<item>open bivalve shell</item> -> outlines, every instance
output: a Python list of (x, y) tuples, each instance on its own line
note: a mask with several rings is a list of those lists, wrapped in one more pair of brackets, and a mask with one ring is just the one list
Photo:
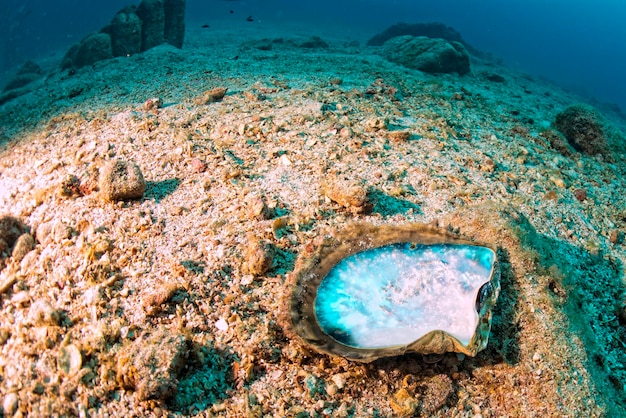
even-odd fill
[(290, 328), (305, 344), (322, 353), (341, 356), (351, 360), (369, 362), (383, 357), (396, 356), (411, 352), (425, 354), (462, 353), (473, 356), (486, 347), (491, 325), (492, 310), (499, 294), (499, 269), (496, 251), (491, 246), (476, 243), (427, 225), (377, 226), (358, 223), (321, 240), (318, 246), (300, 257), (294, 271), (289, 277), (290, 290), (287, 299)]

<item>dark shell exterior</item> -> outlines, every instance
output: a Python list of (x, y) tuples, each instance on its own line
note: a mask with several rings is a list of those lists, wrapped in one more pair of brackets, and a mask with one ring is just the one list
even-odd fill
[[(315, 248), (300, 256), (293, 273), (288, 276), (289, 291), (286, 299), (289, 331), (305, 345), (321, 353), (339, 356), (355, 361), (370, 362), (380, 358), (402, 355), (406, 353), (441, 354), (448, 352), (455, 352), (473, 356), (486, 347), (491, 327), (492, 310), (496, 303), (500, 288), (499, 281), (500, 273), (496, 250), (491, 246), (464, 239), (447, 231), (423, 224), (391, 225), (376, 226), (371, 224), (355, 224), (322, 239)], [(397, 243), (410, 243), (427, 245), (442, 244), (459, 244), (491, 248), (496, 255), (487, 292), (480, 292), (477, 302), (479, 321), (470, 343), (466, 345), (444, 331), (432, 331), (413, 342), (406, 345), (378, 348), (358, 348), (342, 344), (325, 333), (316, 319), (315, 302), (319, 285), (333, 267), (344, 258), (363, 251)]]

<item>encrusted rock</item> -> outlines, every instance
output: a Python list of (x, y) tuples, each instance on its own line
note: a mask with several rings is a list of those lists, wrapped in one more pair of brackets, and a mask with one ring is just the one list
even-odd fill
[(164, 43), (165, 19), (164, 4), (164, 0), (143, 0), (139, 5), (136, 11), (136, 13), (142, 21), (142, 45), (141, 50), (144, 51)]
[(12, 247), (15, 243), (19, 236), (21, 236), (25, 230), (25, 225), (21, 223), (18, 219), (13, 217), (9, 215), (7, 215), (0, 218), (0, 240), (4, 243), (0, 248), (0, 252), (3, 252)]
[(37, 228), (35, 234), (37, 242), (45, 246), (51, 243), (59, 243), (65, 239), (71, 238), (73, 231), (71, 227), (60, 221), (51, 221), (40, 224)]
[(390, 400), (389, 398), (390, 405), (395, 414), (400, 417), (408, 417), (413, 416), (417, 409), (419, 405), (417, 399), (408, 392), (405, 388), (401, 388), (391, 396)]
[(437, 38), (464, 43), (460, 33), (453, 28), (439, 22), (419, 23), (408, 23), (400, 22), (389, 27), (380, 33), (368, 40), (367, 45), (372, 46), (378, 46), (382, 45), (388, 40), (394, 37), (409, 35), (414, 36), (423, 36), (431, 38)]
[[(28, 227), (16, 218), (10, 215), (0, 216), (0, 271), (6, 266), (7, 257), (13, 253), (19, 237), (28, 231)], [(19, 250), (20, 253), (23, 250)]]
[(182, 48), (185, 31), (185, 12), (186, 0), (164, 0), (164, 37), (166, 42), (178, 48)]
[(417, 37), (408, 35), (392, 38), (385, 42), (381, 50), (382, 55), (392, 62), (428, 73), (457, 73), (461, 75), (466, 74), (470, 71), (470, 65), (469, 56), (465, 48), (461, 43), (437, 38)]
[(302, 48), (313, 49), (324, 49), (329, 47), (328, 43), (318, 36), (313, 36), (298, 45)]
[(335, 177), (330, 177), (321, 183), (320, 192), (334, 202), (356, 214), (369, 212), (372, 206), (367, 194), (367, 189), (356, 181), (352, 181)]
[(72, 61), (74, 66), (78, 68), (88, 65), (91, 65), (98, 61), (112, 58), (113, 56), (111, 41), (111, 35), (104, 33), (93, 33), (84, 38), (81, 42), (76, 52), (76, 56)]
[(117, 358), (117, 380), (125, 389), (135, 389), (138, 400), (159, 399), (167, 399), (176, 393), (179, 375), (187, 360), (189, 352), (188, 342), (183, 335), (165, 328), (160, 328), (151, 333), (145, 334), (127, 346), (122, 348)]
[(82, 353), (74, 344), (70, 344), (61, 348), (59, 354), (57, 361), (59, 368), (64, 371), (67, 375), (71, 376), (75, 375), (79, 372), (82, 367)]
[(394, 142), (405, 142), (409, 139), (411, 135), (410, 131), (401, 130), (397, 130), (395, 131), (391, 131), (387, 134), (390, 140)]
[(204, 161), (198, 158), (193, 158), (191, 161), (191, 167), (194, 173), (200, 173), (205, 172), (208, 167), (207, 163)]
[(162, 99), (158, 97), (148, 98), (144, 103), (144, 109), (148, 111), (153, 111), (158, 109), (162, 107), (163, 103)]
[(445, 405), (449, 397), (454, 393), (453, 382), (446, 374), (440, 374), (434, 376), (428, 380), (425, 389), (421, 398), (421, 413), (427, 416), (431, 416), (438, 410)]
[(14, 261), (19, 262), (25, 257), (25, 255), (33, 249), (35, 245), (35, 241), (33, 237), (30, 233), (26, 233), (19, 236), (16, 242), (12, 252), (12, 257)]
[(42, 77), (43, 71), (38, 65), (31, 61), (28, 61), (22, 65), (19, 70), (15, 77), (8, 82), (3, 91), (7, 91), (17, 89), (24, 86)]
[(195, 99), (196, 104), (201, 105), (217, 102), (223, 99), (227, 90), (227, 87), (217, 87), (203, 93), (203, 94)]
[(593, 109), (584, 105), (575, 105), (569, 107), (557, 115), (555, 121), (555, 126), (566, 138), (569, 143), (577, 150), (588, 155), (607, 154), (608, 150), (607, 137), (605, 124), (601, 115)]
[(35, 325), (59, 325), (61, 316), (59, 311), (52, 307), (50, 303), (44, 300), (38, 300), (32, 304), (29, 310), (28, 317), (31, 323)]
[(146, 188), (146, 184), (139, 166), (133, 162), (129, 162), (119, 159), (110, 162), (102, 168), (100, 175), (99, 187), (102, 194), (105, 199), (111, 201), (117, 201), (135, 199), (141, 198)]
[(552, 129), (548, 129), (540, 133), (540, 136), (547, 140), (551, 147), (555, 150), (559, 152), (563, 155), (567, 157), (572, 157), (575, 153), (574, 149), (556, 130)]
[(365, 126), (365, 130), (369, 132), (376, 132), (380, 130), (386, 130), (388, 127), (387, 121), (381, 118), (371, 118), (367, 120), (366, 120), (364, 124)]
[(255, 194), (251, 194), (246, 197), (245, 201), (248, 217), (251, 219), (262, 220), (266, 220), (270, 218), (270, 214), (269, 209), (263, 197)]
[(62, 60), (60, 65), (62, 69), (69, 69), (73, 67), (74, 67), (74, 62), (76, 58), (78, 51), (80, 47), (80, 43), (79, 43), (72, 45), (66, 52)]
[(245, 256), (245, 260), (242, 269), (245, 273), (255, 275), (262, 275), (271, 267), (275, 252), (273, 246), (268, 242), (263, 241), (252, 234), (248, 235), (248, 239)]
[(127, 6), (115, 15), (110, 25), (110, 29), (112, 46), (112, 51), (114, 56), (129, 56), (141, 52), (142, 40), (142, 20), (136, 15), (136, 6)]
[(185, 26), (185, 12), (186, 0), (143, 0), (137, 7), (132, 5), (125, 7), (117, 13), (109, 25), (102, 28), (100, 32), (91, 34), (86, 37), (78, 44), (73, 45), (66, 53), (61, 64), (61, 69), (78, 68), (116, 56), (127, 56), (145, 51), (166, 42), (179, 48), (183, 45)]

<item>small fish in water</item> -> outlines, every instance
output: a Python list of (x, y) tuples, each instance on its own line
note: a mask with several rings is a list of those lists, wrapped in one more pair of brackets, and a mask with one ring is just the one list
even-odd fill
[(254, 18), (252, 16), (248, 16), (246, 19), (246, 21), (250, 22), (254, 22)]
[(200, 27), (204, 28), (208, 28), (211, 27), (207, 24), (205, 24)]
[(232, 10), (229, 11), (230, 14), (234, 14), (234, 11)]

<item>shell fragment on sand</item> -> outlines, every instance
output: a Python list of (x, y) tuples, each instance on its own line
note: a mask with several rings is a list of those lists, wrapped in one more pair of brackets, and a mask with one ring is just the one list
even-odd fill
[(289, 303), (292, 330), (309, 345), (321, 352), (367, 362), (383, 357), (399, 355), (408, 352), (427, 354), (441, 354), (447, 352), (458, 352), (473, 356), (486, 346), (490, 329), (491, 313), (499, 292), (499, 273), (496, 253), (492, 248), (461, 239), (451, 234), (424, 225), (390, 226), (355, 225), (325, 240), (313, 255), (300, 261), (291, 279), (293, 285)]

